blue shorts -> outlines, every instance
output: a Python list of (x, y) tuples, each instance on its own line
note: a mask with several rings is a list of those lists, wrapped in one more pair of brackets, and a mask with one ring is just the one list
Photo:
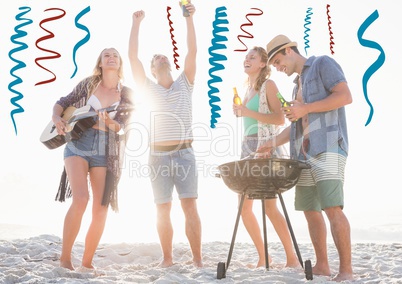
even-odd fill
[(258, 134), (251, 134), (253, 135), (244, 136), (242, 144), (241, 152), (241, 156), (240, 159), (246, 158), (248, 156), (252, 153), (256, 151), (258, 144)]
[[(241, 159), (243, 159), (247, 157), (251, 154), (256, 152), (259, 142), (258, 134), (251, 134), (253, 135), (244, 136), (242, 143), (241, 154), (240, 160)], [(272, 154), (272, 157), (278, 158), (282, 158), (286, 156), (286, 152), (287, 152), (283, 145), (276, 147)]]
[(79, 139), (68, 142), (64, 150), (64, 159), (74, 156), (78, 156), (84, 158), (88, 163), (90, 168), (93, 167), (107, 167), (107, 158), (108, 136), (109, 138), (108, 132), (92, 128), (88, 128), (90, 129), (85, 130), (82, 135)]
[(186, 198), (198, 198), (198, 176), (195, 156), (193, 149), (190, 147), (184, 149), (172, 151), (151, 151), (149, 158), (150, 175), (154, 198), (154, 202), (157, 204), (167, 203), (172, 201), (173, 189), (175, 187), (179, 197), (179, 199)]

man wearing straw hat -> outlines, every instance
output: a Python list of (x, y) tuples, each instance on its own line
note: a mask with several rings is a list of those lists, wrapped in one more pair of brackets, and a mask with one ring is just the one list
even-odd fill
[(339, 64), (329, 56), (313, 56), (306, 58), (301, 55), (297, 48), (297, 44), (284, 35), (278, 35), (267, 44), (268, 62), (274, 66), (277, 71), (290, 75), (297, 74), (294, 80), (293, 99), (288, 107), (281, 108), (291, 124), (273, 140), (269, 141), (258, 149), (258, 153), (269, 150), (273, 147), (290, 142), (290, 148), (291, 158), (305, 161), (311, 165), (311, 169), (302, 170), (295, 192), (295, 209), (304, 212), (308, 225), (310, 235), (316, 256), (316, 262), (312, 274), (330, 276), (331, 272), (328, 260), (326, 239), (327, 235), (326, 225), (322, 212), (324, 211), (329, 221), (331, 231), (339, 256), (339, 272), (333, 279), (334, 281), (353, 280), (353, 273), (351, 259), (351, 250), (350, 227), (349, 222), (342, 209), (344, 205), (343, 195), (344, 173), (348, 151), (348, 141), (345, 106), (352, 102), (351, 94), (343, 72)]

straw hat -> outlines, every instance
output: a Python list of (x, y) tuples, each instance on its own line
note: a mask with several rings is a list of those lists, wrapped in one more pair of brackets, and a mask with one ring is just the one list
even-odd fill
[(267, 44), (266, 48), (268, 56), (268, 62), (270, 62), (270, 61), (275, 54), (281, 50), (286, 48), (288, 47), (297, 46), (297, 44), (296, 42), (292, 42), (289, 38), (284, 35), (279, 35), (275, 37)]

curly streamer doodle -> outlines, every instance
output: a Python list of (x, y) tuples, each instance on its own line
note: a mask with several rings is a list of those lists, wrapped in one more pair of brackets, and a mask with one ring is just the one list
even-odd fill
[(11, 104), (17, 107), (11, 111), (10, 114), (16, 135), (18, 135), (17, 125), (14, 116), (18, 113), (23, 113), (24, 109), (18, 102), (24, 97), (22, 93), (14, 89), (14, 85), (15, 86), (23, 82), (23, 81), (19, 76), (15, 75), (15, 72), (20, 69), (26, 67), (25, 63), (13, 57), (14, 53), (21, 51), (28, 48), (28, 45), (26, 43), (16, 40), (24, 37), (27, 35), (27, 32), (19, 29), (30, 24), (33, 22), (31, 19), (23, 18), (22, 16), (31, 11), (31, 7), (21, 7), (18, 9), (24, 11), (16, 15), (15, 19), (18, 21), (24, 21), (19, 25), (18, 25), (13, 29), (16, 33), (11, 36), (10, 39), (13, 44), (20, 45), (12, 50), (8, 53), (10, 59), (16, 63), (17, 63), (10, 71), (10, 75), (16, 79), (10, 83), (9, 82), (8, 89), (13, 93), (17, 95), (10, 99)]
[(380, 54), (375, 62), (368, 68), (363, 76), (362, 81), (364, 95), (367, 102), (370, 108), (370, 113), (365, 125), (366, 127), (370, 123), (374, 112), (374, 108), (371, 103), (368, 97), (367, 88), (367, 84), (371, 76), (384, 64), (385, 60), (385, 53), (381, 46), (377, 43), (373, 41), (367, 40), (362, 37), (367, 28), (379, 17), (378, 11), (376, 9), (362, 24), (359, 28), (357, 34), (359, 41), (359, 43), (363, 46), (376, 49), (380, 52)]
[(330, 6), (328, 3), (326, 7), (327, 9), (328, 26), (330, 38), (330, 50), (332, 55), (334, 54), (333, 45), (335, 44), (333, 40), (334, 39), (333, 36), (332, 28), (331, 24), (332, 24), (331, 20), (331, 16), (329, 14), (329, 10)]
[(260, 11), (260, 13), (249, 13), (245, 16), (248, 22), (241, 25), (240, 28), (246, 35), (239, 35), (237, 36), (238, 40), (242, 43), (245, 48), (246, 49), (236, 49), (233, 51), (240, 51), (244, 52), (248, 50), (248, 49), (247, 45), (239, 38), (247, 38), (251, 39), (254, 38), (253, 34), (250, 33), (243, 29), (243, 27), (248, 26), (253, 26), (253, 22), (249, 19), (249, 16), (259, 16), (263, 14), (263, 11), (258, 8), (250, 8), (252, 9)]
[(213, 93), (219, 93), (219, 89), (211, 85), (222, 81), (221, 77), (215, 75), (212, 73), (225, 69), (224, 65), (217, 62), (220, 61), (227, 61), (227, 56), (214, 52), (221, 49), (226, 49), (226, 45), (221, 42), (227, 41), (227, 36), (218, 35), (223, 32), (227, 32), (230, 30), (226, 27), (219, 26), (224, 24), (228, 24), (230, 22), (226, 18), (227, 14), (225, 13), (226, 7), (217, 7), (215, 15), (215, 19), (213, 22), (213, 37), (211, 41), (211, 45), (208, 50), (210, 55), (209, 62), (213, 67), (209, 69), (209, 74), (211, 78), (208, 82), (209, 89), (208, 93), (209, 99), (210, 97), (209, 103), (211, 107), (211, 117), (210, 124), (211, 128), (215, 128), (215, 123), (217, 123), (217, 120), (221, 115), (217, 112), (222, 109), (217, 105), (216, 105), (221, 99)]
[(310, 48), (309, 43), (310, 42), (308, 39), (310, 35), (309, 36), (310, 29), (311, 28), (307, 27), (311, 25), (311, 15), (313, 14), (312, 9), (311, 7), (307, 9), (306, 14), (304, 27), (305, 29), (304, 34), (305, 34), (304, 38), (305, 42), (305, 46), (304, 49), (307, 56), (307, 49)]
[(73, 51), (73, 64), (74, 62), (75, 69), (71, 77), (69, 78), (73, 78), (76, 74), (78, 69), (75, 58), (78, 48), (85, 44), (85, 43), (89, 41), (90, 37), (90, 32), (88, 28), (78, 22), (81, 18), (84, 15), (90, 11), (90, 6), (89, 6), (84, 9), (77, 15), (75, 19), (75, 23), (76, 27), (83, 30), (87, 32), (86, 36), (75, 45)]
[(50, 31), (43, 27), (42, 25), (47, 22), (59, 19), (65, 16), (66, 12), (64, 10), (57, 8), (50, 8), (45, 10), (45, 12), (48, 11), (57, 10), (63, 12), (59, 15), (54, 17), (47, 18), (41, 21), (39, 25), (42, 29), (48, 33), (47, 35), (40, 38), (36, 41), (36, 47), (41, 50), (50, 53), (54, 55), (52, 56), (39, 57), (35, 59), (35, 63), (41, 68), (47, 71), (53, 75), (53, 78), (36, 83), (35, 86), (43, 84), (50, 83), (56, 80), (56, 75), (51, 71), (40, 64), (39, 63), (40, 60), (43, 60), (60, 58), (62, 56), (58, 52), (40, 47), (39, 44), (42, 41), (54, 38), (54, 34)]
[(177, 62), (178, 62), (178, 59), (179, 55), (177, 52), (178, 48), (176, 47), (176, 43), (177, 43), (174, 39), (174, 37), (173, 30), (174, 32), (173, 23), (170, 18), (171, 15), (169, 11), (171, 10), (171, 7), (168, 6), (167, 9), (167, 18), (169, 22), (170, 29), (171, 41), (172, 39), (173, 53), (174, 63), (176, 67), (176, 70), (179, 70), (180, 68), (180, 67)]

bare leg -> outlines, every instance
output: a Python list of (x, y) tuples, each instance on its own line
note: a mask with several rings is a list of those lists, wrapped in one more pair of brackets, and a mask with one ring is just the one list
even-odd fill
[(80, 229), (82, 218), (86, 208), (89, 198), (87, 178), (88, 166), (87, 162), (83, 159), (79, 157), (70, 157), (65, 160), (65, 166), (72, 192), (72, 203), (65, 217), (64, 222), (62, 246), (62, 250), (60, 258), (60, 266), (74, 271), (74, 267), (72, 263), (71, 256), (73, 246)]
[(192, 198), (181, 199), (181, 204), (185, 217), (185, 225), (186, 235), (189, 241), (192, 252), (194, 265), (198, 267), (203, 267), (202, 259), (201, 238), (201, 223), (197, 208), (196, 199)]
[(304, 213), (307, 220), (311, 240), (315, 251), (316, 257), (316, 263), (313, 269), (313, 274), (318, 275), (323, 275), (328, 276), (331, 274), (329, 265), (328, 261), (326, 239), (327, 233), (326, 228), (325, 221), (321, 212), (315, 211), (305, 211)]
[(276, 199), (266, 199), (265, 202), (266, 214), (270, 220), (276, 232), (280, 239), (285, 251), (286, 255), (286, 267), (301, 267), (296, 254), (293, 249), (293, 246), (288, 226), (284, 217), (278, 209)]
[(334, 241), (336, 247), (338, 251), (340, 261), (339, 270), (339, 274), (332, 280), (336, 281), (353, 280), (353, 274), (352, 263), (351, 250), (350, 225), (348, 220), (340, 207), (332, 207), (324, 210), (328, 217), (330, 223), (331, 231)]
[(90, 169), (91, 186), (93, 194), (92, 217), (91, 223), (86, 236), (85, 243), (85, 248), (82, 261), (82, 266), (89, 268), (93, 268), (92, 261), (96, 250), (98, 246), (105, 227), (108, 210), (108, 206), (102, 206), (101, 204), (103, 196), (105, 181), (106, 171), (106, 167), (95, 167)]
[[(261, 267), (266, 266), (265, 261), (265, 251), (263, 239), (262, 239), (260, 227), (255, 215), (253, 212), (253, 200), (245, 198), (243, 205), (241, 215), (243, 223), (255, 246), (258, 254), (259, 259), (257, 263), (256, 267)], [(271, 262), (271, 259), (269, 255), (269, 262)]]
[(156, 204), (157, 210), (157, 229), (159, 237), (163, 255), (163, 260), (160, 264), (161, 267), (168, 267), (173, 265), (173, 243), (172, 245), (173, 239), (173, 229), (170, 217), (171, 207), (171, 202), (167, 203), (161, 204)]

